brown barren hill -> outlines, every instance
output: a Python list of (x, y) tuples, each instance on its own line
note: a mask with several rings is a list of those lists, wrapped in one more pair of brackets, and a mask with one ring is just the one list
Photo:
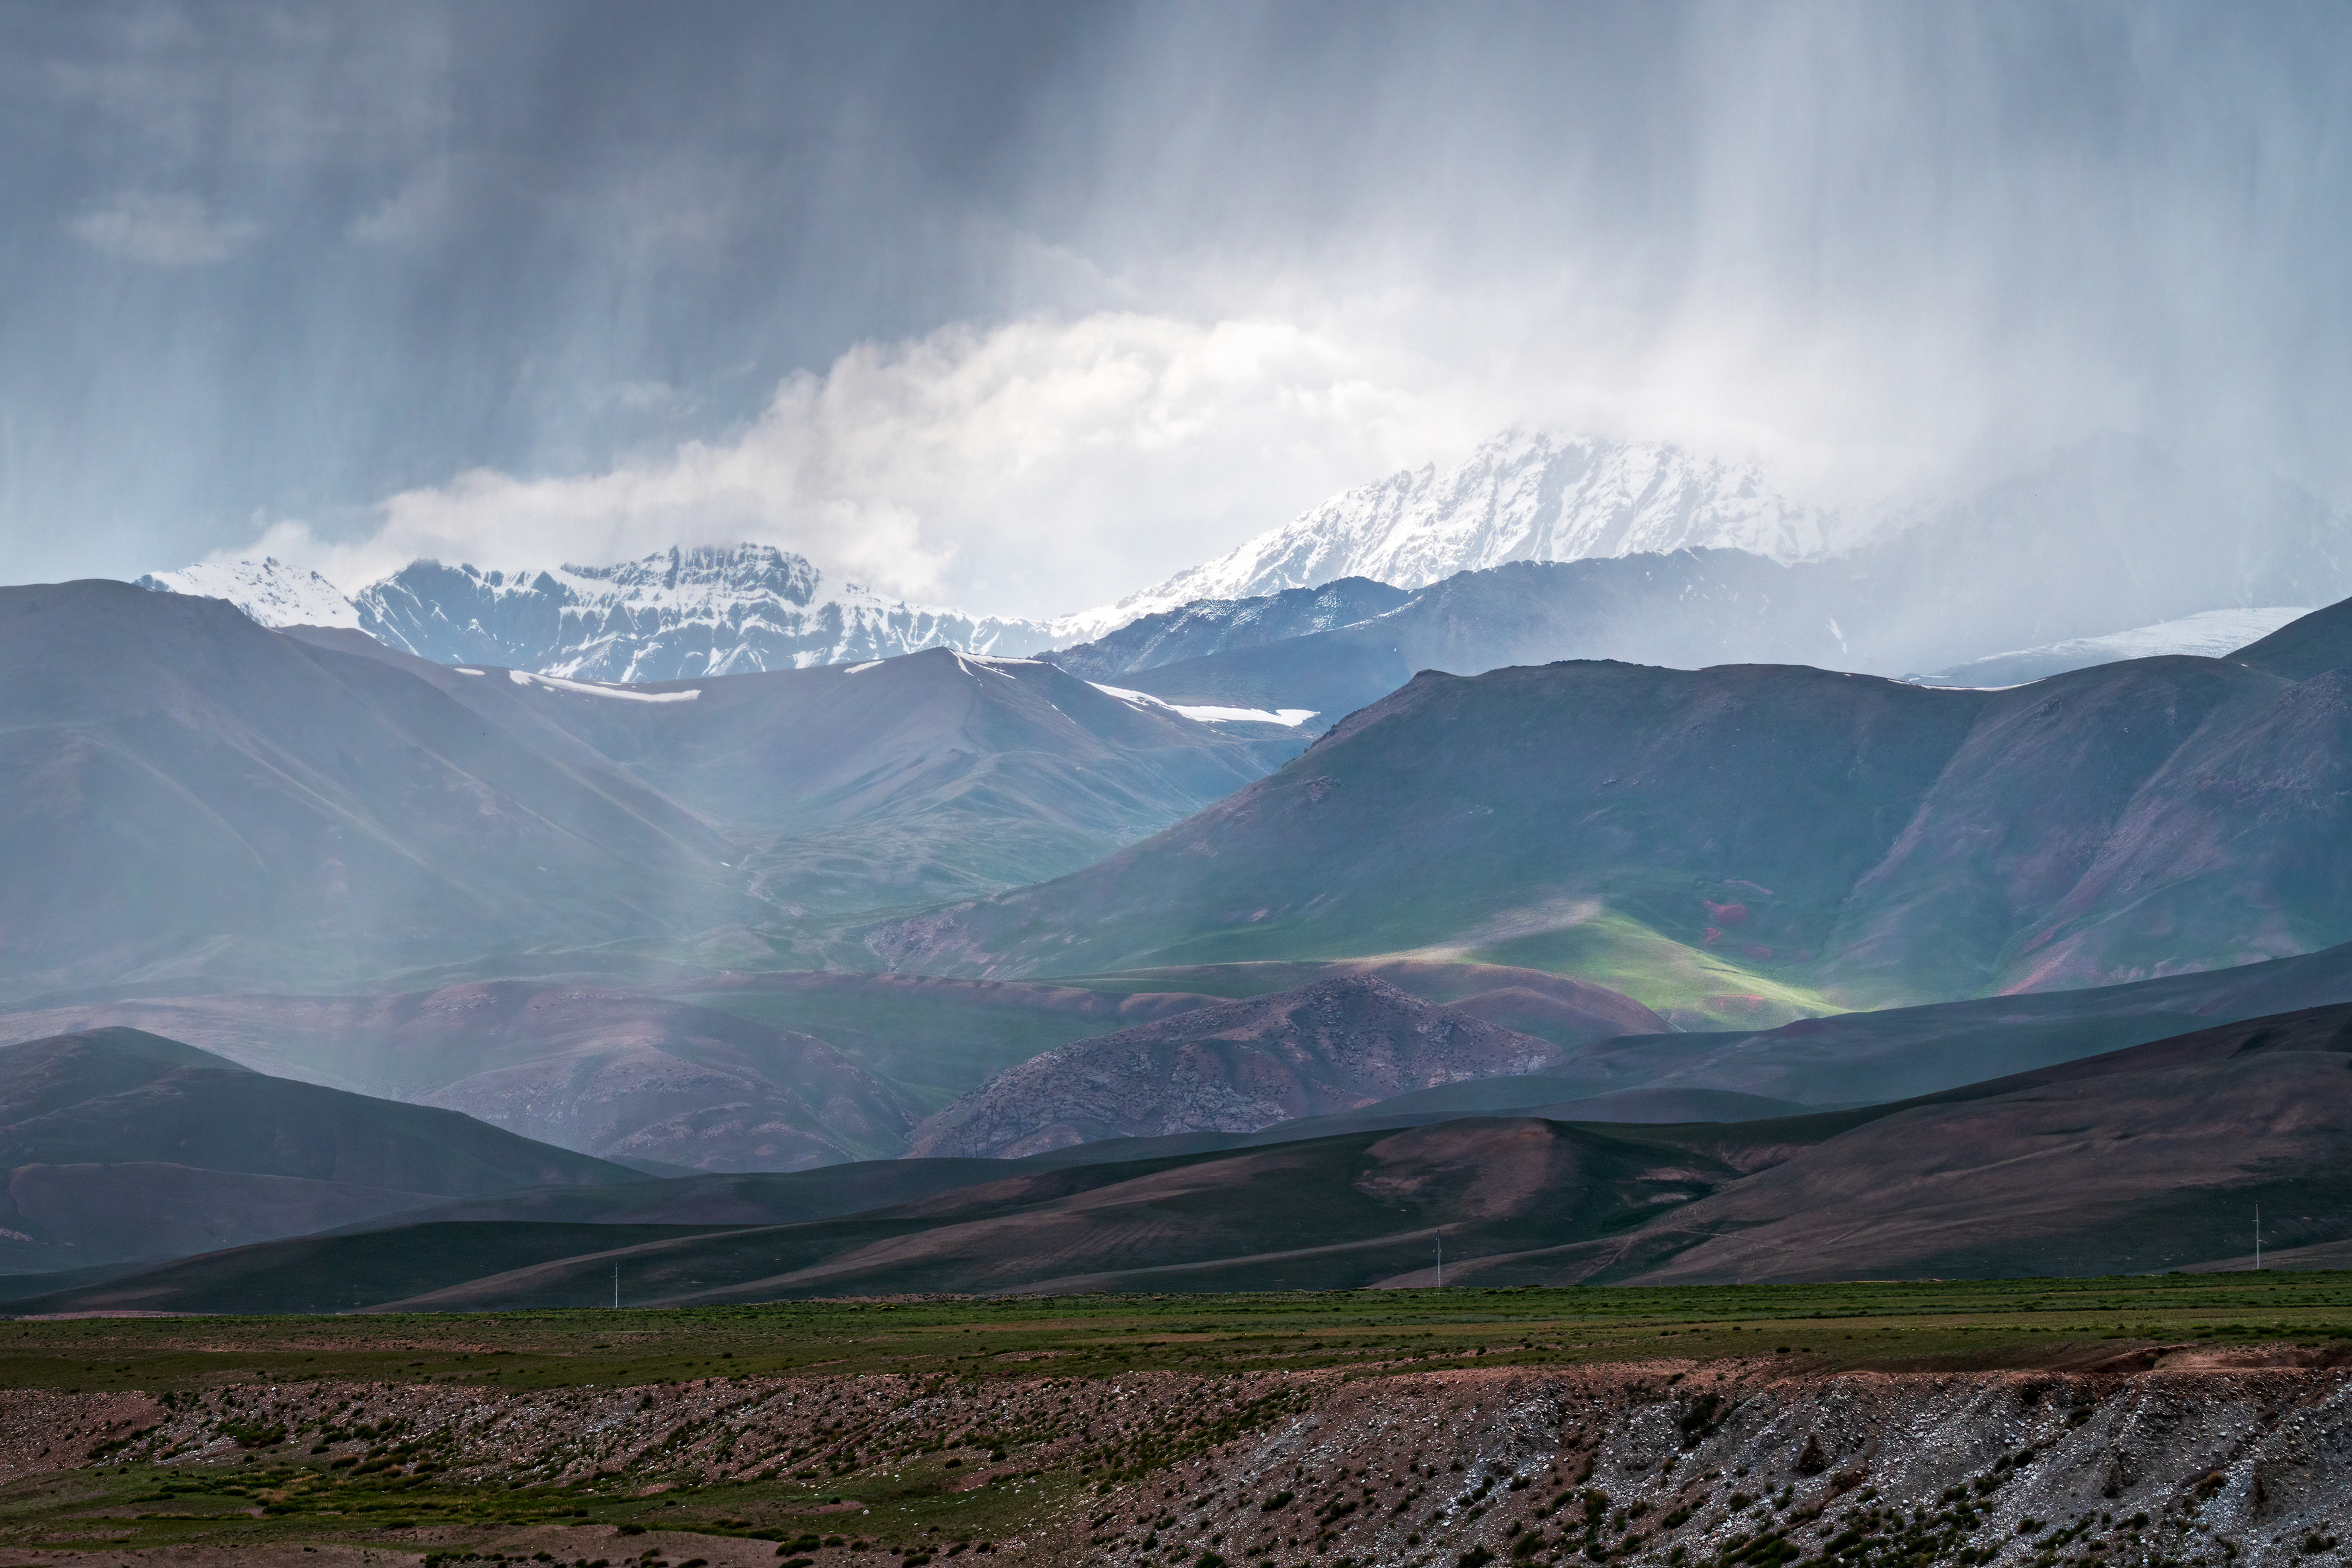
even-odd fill
[(1330, 978), (1293, 991), (1198, 1009), (1045, 1052), (1007, 1071), (917, 1126), (908, 1145), (915, 1155), (987, 1155), (1013, 1157), (1104, 1138), (1212, 1131), (1249, 1132), (1293, 1119), (1350, 1110), (1402, 1092), (1468, 1079), (1517, 1075), (1534, 1071), (1559, 1054), (1550, 1043), (1418, 998), (1373, 976)]
[(2256, 1205), (2273, 1248), (2298, 1248), (2337, 1239), (2352, 1175), (2352, 1006), (2336, 1005), (2238, 1022), (1920, 1098), (1803, 1147), (1631, 1233), (1601, 1242), (1465, 1261), (1461, 1277), (1492, 1284), (1602, 1279), (1653, 1285), (1882, 1277), (1961, 1277), (2156, 1272), (2249, 1250)]

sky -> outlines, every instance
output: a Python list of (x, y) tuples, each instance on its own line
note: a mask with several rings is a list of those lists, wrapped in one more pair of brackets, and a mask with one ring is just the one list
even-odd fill
[(1763, 461), (1787, 487), (1838, 501), (1965, 484), (2092, 432), (2116, 428), (2263, 464), (2337, 502), (2351, 497), (2352, 110), (2335, 78), (2352, 47), (2352, 11), (2296, 4), (1286, 4), (756, 3), (0, 4), (0, 580), (122, 575), (267, 551), (355, 587), (420, 555), (496, 567), (616, 560), (670, 545), (763, 539), (881, 589), (986, 613), (1051, 615), (1114, 599), (1282, 522), (1336, 490), (1467, 451), (1514, 423), (1669, 442)]

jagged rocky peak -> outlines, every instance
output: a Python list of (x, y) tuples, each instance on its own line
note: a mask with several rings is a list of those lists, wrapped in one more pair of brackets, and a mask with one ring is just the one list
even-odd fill
[[(635, 560), (604, 566), (564, 565), (561, 570), (566, 577), (609, 584), (614, 589), (642, 594), (649, 592), (772, 596), (805, 607), (814, 600), (823, 573), (804, 557), (767, 545), (746, 543), (729, 547), (677, 547)], [(853, 583), (843, 585), (849, 593), (865, 593), (864, 588)]]
[(1032, 622), (982, 617), (891, 600), (854, 582), (834, 580), (804, 557), (767, 545), (747, 543), (726, 547), (675, 548), (624, 563), (500, 574), (419, 561), (357, 595), (362, 626), (389, 644), (438, 662), (497, 664), (563, 677), (634, 682), (673, 680), (885, 658), (934, 646), (978, 653), (1026, 653), (1045, 643), (1045, 629)]

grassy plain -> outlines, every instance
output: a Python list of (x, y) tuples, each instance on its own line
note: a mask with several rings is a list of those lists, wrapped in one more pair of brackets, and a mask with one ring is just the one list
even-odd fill
[(246, 1383), (357, 1378), (395, 1383), (454, 1382), (514, 1388), (634, 1385), (714, 1376), (897, 1373), (974, 1377), (1096, 1376), (1153, 1369), (1207, 1375), (1255, 1370), (1558, 1364), (1784, 1355), (1811, 1370), (2057, 1366), (2144, 1347), (2352, 1340), (2352, 1272), (2263, 1272), (2074, 1279), (1611, 1289), (1465, 1289), (1248, 1294), (812, 1301), (667, 1311), (519, 1312), (466, 1315), (70, 1319), (0, 1324), (0, 1385), (93, 1392), (190, 1390)]

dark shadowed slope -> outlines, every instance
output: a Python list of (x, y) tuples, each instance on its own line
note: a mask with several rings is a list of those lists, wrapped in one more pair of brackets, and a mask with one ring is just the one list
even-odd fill
[(253, 1072), (203, 1051), (129, 1029), (104, 1029), (0, 1049), (0, 1169), (8, 1172), (0, 1260), (18, 1269), (89, 1265), (120, 1258), (193, 1251), (425, 1206), (438, 1198), (551, 1185), (631, 1180), (625, 1168), (513, 1135), (453, 1112), (387, 1102)]
[(879, 927), (869, 941), (899, 967), (1000, 973), (1433, 949), (1573, 969), (1658, 1006), (1679, 1003), (1665, 946), (1709, 956), (1718, 989), (1882, 1005), (2035, 988), (2095, 985), (2318, 949), (2352, 937), (2352, 876), (2336, 850), (2352, 826), (2352, 674), (2332, 670), (2298, 684), (2232, 661), (2168, 657), (2104, 666), (2002, 692), (1937, 690), (1791, 666), (1732, 666), (1691, 672), (1580, 662), (1462, 678), (1428, 674), (1347, 721), (1285, 769), (1097, 867), (1058, 882)]
[(1018, 1156), (1108, 1137), (1156, 1137), (1182, 1133), (1255, 1131), (1282, 1122), (1355, 1109), (1399, 1093), (1461, 1080), (1516, 1075), (1537, 1070), (1558, 1052), (1551, 1042), (1496, 1027), (1461, 1012), (1422, 1001), (1370, 975), (1326, 979), (1298, 990), (1202, 1009), (1062, 1047), (1009, 1070), (921, 1124), (908, 1141), (911, 1154)]
[(0, 1019), (0, 1038), (100, 1024), (129, 1024), (189, 1040), (257, 1069), (461, 1112), (524, 1136), (599, 1156), (698, 1169), (783, 1170), (898, 1153), (919, 1110), (817, 1038), (705, 1008), (582, 986), (497, 982), (372, 997), (247, 996), (132, 1001)]
[[(1023, 1290), (1259, 1288), (1429, 1281), (1423, 1253), (1443, 1226), (1452, 1277), (1478, 1283), (2120, 1272), (2231, 1255), (2255, 1200), (2282, 1247), (2336, 1235), (2352, 1181), (2352, 1005), (2237, 1023), (1895, 1105), (1728, 1126), (1601, 1127), (1529, 1119), (1480, 1119), (1163, 1159), (1077, 1166), (993, 1183), (855, 1218), (677, 1249), (646, 1267), (710, 1284), (714, 1268), (787, 1264), (762, 1281), (724, 1287), (719, 1299), (914, 1288), (926, 1274), (967, 1288)], [(1372, 1273), (1385, 1257), (1404, 1260), (1392, 1274)], [(510, 1281), (474, 1298), (491, 1305)]]
[[(1654, 1282), (1838, 1277), (2090, 1274), (2159, 1270), (2243, 1251), (2256, 1203), (2262, 1206), (2266, 1237), (2281, 1248), (2341, 1238), (2352, 1187), (2352, 1007), (2339, 1006), (2250, 1020), (1958, 1091), (1859, 1126), (1656, 1222), (1621, 1246), (1594, 1251), (1597, 1276)], [(1525, 1277), (1498, 1263), (1495, 1278)]]
[(1443, 1226), (1449, 1249), (1494, 1249), (1516, 1238), (1582, 1239), (1635, 1223), (1663, 1197), (1687, 1197), (1735, 1174), (1724, 1164), (1601, 1130), (1525, 1121), (1454, 1124), (1398, 1133), (1372, 1132), (1228, 1154), (1025, 1171), (928, 1200), (836, 1220), (632, 1247), (606, 1255), (539, 1264), (410, 1300), (404, 1307), (441, 1310), (580, 1302), (594, 1277), (618, 1260), (651, 1301), (677, 1302), (936, 1290), (1024, 1291), (1341, 1288), (1408, 1268), (1430, 1256)]

